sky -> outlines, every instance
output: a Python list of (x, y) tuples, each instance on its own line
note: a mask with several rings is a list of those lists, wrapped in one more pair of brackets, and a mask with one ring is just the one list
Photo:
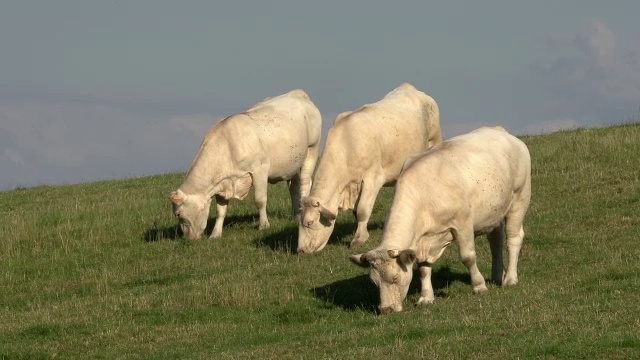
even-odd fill
[(445, 138), (465, 133), (483, 125), (502, 125), (515, 135), (536, 134), (579, 127), (602, 126), (640, 119), (640, 29), (637, 25), (640, 2), (621, 0), (508, 1), (504, 0), (467, 1), (297, 0), (171, 1), (159, 0), (14, 0), (0, 3), (0, 191), (46, 184), (57, 185), (187, 171), (207, 129), (220, 119), (243, 110), (265, 98), (300, 88), (306, 90), (323, 115), (323, 136), (337, 114), (376, 101), (404, 81), (431, 95), (440, 106), (441, 125)]

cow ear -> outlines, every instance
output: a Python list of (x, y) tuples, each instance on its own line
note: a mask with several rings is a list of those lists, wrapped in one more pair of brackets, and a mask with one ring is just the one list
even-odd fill
[(186, 199), (186, 194), (184, 194), (181, 190), (177, 190), (170, 193), (169, 197), (172, 203), (174, 203), (176, 205), (181, 205)]
[(325, 208), (324, 206), (320, 205), (320, 212), (321, 216), (325, 218), (327, 220), (332, 221), (336, 219), (336, 214)]
[(314, 198), (308, 197), (310, 196), (306, 196), (301, 199), (301, 206), (304, 208), (309, 208), (313, 207), (316, 208), (320, 206), (320, 204), (318, 200)]
[(388, 256), (393, 259), (397, 258), (400, 254), (401, 251), (397, 249), (391, 249), (387, 251)]
[(351, 255), (349, 258), (352, 263), (361, 267), (369, 267), (371, 264), (371, 260), (370, 256), (366, 253), (364, 254)]
[(396, 249), (392, 249), (387, 251), (389, 257), (393, 259), (396, 259), (403, 264), (408, 265), (414, 262), (416, 258), (416, 254), (415, 250), (407, 249), (401, 251), (401, 250)]
[(314, 197), (307, 196), (301, 199), (301, 205), (303, 209), (308, 208), (313, 208), (317, 209), (322, 217), (326, 220), (331, 221), (336, 219), (336, 214), (335, 214), (321, 205), (320, 201)]
[(398, 259), (402, 264), (407, 265), (412, 265), (415, 260), (416, 260), (416, 254), (415, 250), (410, 249), (406, 249), (401, 251), (398, 257)]

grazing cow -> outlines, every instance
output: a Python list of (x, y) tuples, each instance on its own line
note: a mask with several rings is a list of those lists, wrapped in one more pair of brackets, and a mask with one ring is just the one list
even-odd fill
[(299, 224), (298, 254), (309, 253), (322, 250), (326, 245), (333, 230), (337, 211), (352, 209), (357, 220), (357, 229), (351, 247), (362, 245), (369, 237), (367, 226), (377, 195), (382, 186), (391, 186), (395, 184), (406, 158), (426, 150), (432, 146), (442, 142), (438, 105), (431, 97), (407, 83), (403, 83), (376, 103), (365, 105), (358, 109), (338, 115), (333, 126), (328, 133), (324, 148), (309, 196), (302, 200), (302, 220)]
[(217, 216), (211, 238), (220, 237), (230, 198), (244, 199), (253, 185), (255, 189), (255, 202), (259, 212), (259, 229), (269, 228), (266, 210), (268, 183), (275, 183), (284, 180), (288, 183), (294, 214), (299, 215), (300, 199), (309, 193), (311, 178), (317, 160), (321, 131), (321, 114), (308, 95), (301, 88), (285, 94), (263, 100), (246, 111), (228, 117), (220, 121), (209, 130), (180, 188), (170, 194), (174, 214), (178, 217), (183, 232), (189, 239), (198, 239), (206, 228), (212, 197), (216, 198)]
[[(456, 242), (462, 261), (469, 270), (474, 294), (487, 291), (485, 281), (476, 264), (475, 236), (487, 233), (492, 256), (492, 279), (496, 284), (514, 285), (518, 282), (517, 263), (524, 235), (523, 220), (529, 205), (531, 193), (531, 171), (530, 156), (526, 145), (500, 127), (484, 127), (467, 134), (452, 138), (407, 162), (397, 183), (393, 200), (383, 231), (383, 239), (380, 245), (369, 252), (351, 256), (350, 260), (359, 266), (370, 267), (370, 278), (380, 289), (380, 310), (384, 314), (402, 310), (402, 303), (407, 294), (413, 273), (413, 264), (417, 263), (421, 275), (422, 289), (417, 305), (433, 303), (434, 295), (431, 280), (432, 265), (441, 255), (451, 242)], [(507, 271), (503, 274), (503, 264), (502, 251), (505, 232), (509, 259)]]

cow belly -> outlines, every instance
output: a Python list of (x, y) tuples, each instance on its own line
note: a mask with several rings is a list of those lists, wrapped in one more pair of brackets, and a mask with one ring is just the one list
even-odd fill
[(474, 233), (477, 235), (487, 234), (500, 225), (509, 208), (510, 202), (494, 198), (482, 203), (480, 208), (476, 207), (474, 214)]
[(290, 179), (299, 172), (304, 162), (305, 158), (301, 154), (293, 158), (291, 162), (271, 162), (271, 166), (269, 170), (268, 179), (270, 183), (277, 183), (277, 182)]
[(502, 221), (501, 219), (500, 221), (496, 221), (483, 223), (474, 226), (474, 234), (475, 236), (484, 235), (489, 233), (501, 225)]

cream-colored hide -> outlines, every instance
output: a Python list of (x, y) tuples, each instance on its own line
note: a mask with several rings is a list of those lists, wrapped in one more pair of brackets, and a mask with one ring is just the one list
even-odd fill
[(308, 253), (323, 250), (333, 230), (338, 211), (353, 209), (357, 222), (357, 229), (351, 247), (363, 244), (369, 237), (367, 226), (377, 194), (382, 186), (392, 186), (400, 174), (405, 158), (421, 152), (442, 141), (438, 106), (432, 98), (405, 82), (376, 103), (365, 105), (354, 111), (338, 115), (333, 126), (328, 132), (322, 156), (317, 169), (310, 194), (302, 203), (302, 220), (299, 225), (298, 254)]
[(259, 229), (270, 227), (266, 212), (267, 194), (267, 184), (283, 181), (288, 182), (294, 214), (299, 215), (301, 197), (308, 195), (311, 184), (311, 177), (317, 161), (321, 130), (321, 114), (304, 90), (297, 89), (282, 95), (266, 99), (245, 111), (223, 119), (209, 130), (180, 188), (170, 194), (174, 213), (179, 219), (184, 235), (191, 239), (200, 238), (206, 228), (212, 197), (216, 199), (217, 215), (211, 238), (220, 237), (230, 198), (244, 200), (252, 186), (255, 190), (255, 202), (259, 212)]
[[(450, 139), (408, 162), (397, 183), (392, 205), (383, 230), (383, 239), (380, 245), (367, 253), (350, 256), (350, 260), (358, 265), (370, 267), (370, 277), (380, 290), (380, 310), (384, 314), (402, 310), (402, 303), (407, 293), (412, 276), (414, 263), (418, 264), (422, 285), (421, 295), (417, 304), (427, 304), (434, 301), (434, 294), (431, 282), (431, 267), (452, 241), (457, 243), (462, 261), (469, 270), (474, 294), (487, 291), (485, 281), (476, 264), (475, 236), (487, 233), (492, 255), (492, 281), (504, 285), (514, 285), (518, 282), (517, 269), (518, 258), (524, 236), (523, 220), (529, 205), (531, 193), (531, 165), (529, 152), (525, 144), (499, 127), (484, 127), (467, 134)], [(508, 267), (505, 274), (502, 255), (505, 232), (509, 259)]]

